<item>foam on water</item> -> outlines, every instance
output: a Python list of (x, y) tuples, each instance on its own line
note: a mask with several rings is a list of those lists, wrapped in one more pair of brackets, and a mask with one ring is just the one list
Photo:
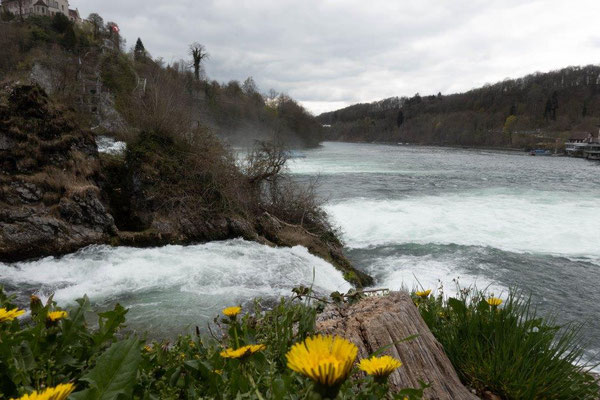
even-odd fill
[(376, 258), (369, 266), (368, 272), (377, 279), (377, 286), (393, 290), (406, 289), (410, 290), (433, 289), (442, 289), (445, 296), (456, 296), (460, 288), (475, 288), (488, 291), (497, 295), (508, 294), (508, 288), (484, 276), (485, 265), (478, 266), (482, 271), (468, 270), (464, 268), (467, 261), (455, 256), (451, 256), (440, 259), (429, 256), (416, 256), (399, 254)]
[(104, 153), (108, 154), (115, 155), (123, 154), (127, 147), (126, 142), (118, 141), (111, 137), (107, 136), (100, 135), (96, 137), (96, 141), (99, 153)]
[(559, 255), (580, 258), (600, 264), (600, 250), (598, 233), (600, 228), (600, 216), (597, 198), (575, 194), (533, 191), (518, 193), (487, 189), (478, 191), (458, 193), (446, 193), (436, 196), (410, 197), (398, 200), (379, 200), (353, 199), (329, 205), (326, 208), (336, 224), (342, 228), (347, 245), (354, 248), (365, 248), (395, 243), (420, 243), (453, 244), (477, 246), (489, 246), (508, 251)]
[(290, 294), (290, 290), (297, 285), (312, 285), (314, 269), (314, 289), (322, 293), (350, 290), (351, 286), (343, 278), (342, 274), (328, 263), (308, 253), (307, 249), (299, 246), (291, 248), (275, 248), (237, 239), (190, 246), (168, 246), (144, 249), (125, 247), (92, 246), (75, 253), (59, 258), (50, 257), (36, 261), (11, 264), (0, 264), (0, 274), (3, 283), (17, 288), (46, 295), (54, 292), (54, 300), (65, 306), (86, 293), (95, 304), (110, 306), (117, 301), (132, 309), (130, 315), (134, 320), (145, 319), (144, 327), (149, 328), (147, 316), (151, 314), (157, 324), (177, 317), (179, 322), (173, 320), (166, 324), (197, 323), (203, 319), (216, 315), (222, 307), (249, 301), (255, 297), (272, 298)]

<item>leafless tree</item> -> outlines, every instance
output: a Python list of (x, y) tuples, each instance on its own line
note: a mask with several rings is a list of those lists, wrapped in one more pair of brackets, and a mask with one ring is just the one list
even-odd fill
[(209, 55), (206, 51), (205, 46), (197, 42), (193, 42), (190, 46), (189, 50), (192, 57), (192, 64), (194, 68), (194, 75), (196, 80), (200, 80), (200, 68), (201, 62), (209, 57)]
[(259, 185), (265, 181), (271, 183), (279, 177), (286, 164), (288, 157), (287, 153), (282, 146), (269, 142), (257, 142), (257, 146), (248, 154), (247, 159), (246, 169), (245, 173), (248, 178), (249, 183), (253, 185)]
[(19, 17), (21, 22), (25, 21), (24, 20), (23, 13), (23, 0), (16, 0), (17, 3), (19, 7)]

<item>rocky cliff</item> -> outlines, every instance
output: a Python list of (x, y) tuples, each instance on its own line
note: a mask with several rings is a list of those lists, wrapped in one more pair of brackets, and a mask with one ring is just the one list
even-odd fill
[(237, 187), (244, 184), (244, 177), (215, 143), (208, 143), (206, 149), (194, 154), (165, 135), (142, 134), (124, 157), (100, 157), (93, 133), (79, 127), (72, 112), (53, 103), (39, 86), (31, 85), (12, 85), (0, 89), (0, 261), (13, 261), (71, 252), (90, 244), (109, 243), (115, 245), (152, 246), (177, 243), (182, 244), (240, 237), (269, 245), (288, 246), (303, 245), (313, 254), (325, 259), (345, 273), (346, 279), (360, 286), (371, 282), (371, 278), (355, 269), (343, 254), (341, 244), (334, 235), (317, 235), (301, 226), (287, 223), (248, 202), (245, 190)]
[(100, 169), (96, 145), (92, 133), (80, 129), (71, 117), (69, 111), (51, 104), (47, 96), (38, 86), (5, 87), (0, 96), (0, 260), (16, 260), (51, 254), (70, 252), (88, 244), (106, 241), (116, 230), (113, 218), (102, 203), (98, 183)]

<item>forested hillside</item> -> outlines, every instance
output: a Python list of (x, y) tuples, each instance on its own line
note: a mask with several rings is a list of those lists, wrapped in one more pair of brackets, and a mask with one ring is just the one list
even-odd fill
[[(252, 145), (255, 139), (276, 141), (291, 147), (310, 147), (318, 145), (321, 139), (321, 126), (304, 108), (288, 96), (271, 91), (269, 95), (262, 95), (251, 76), (242, 83), (234, 80), (223, 84), (212, 80), (203, 73), (202, 63), (209, 57), (208, 49), (197, 43), (190, 44), (190, 54), (182, 54), (180, 61), (168, 64), (159, 57), (153, 57), (140, 39), (129, 50), (119, 35), (114, 22), (106, 22), (96, 13), (81, 24), (72, 24), (67, 18), (34, 16), (21, 22), (17, 16), (3, 14), (0, 23), (0, 80), (17, 80), (30, 79), (41, 85), (52, 97), (73, 108), (93, 126), (97, 125), (107, 133), (123, 137), (126, 131), (131, 137), (139, 127), (132, 118), (140, 110), (138, 99), (149, 92), (155, 93), (155, 104), (161, 103), (162, 111), (181, 126), (188, 124), (210, 132), (235, 144)], [(201, 49), (200, 62), (194, 66), (193, 48)]]
[(553, 147), (558, 138), (561, 142), (575, 131), (597, 131), (596, 125), (600, 122), (600, 66), (591, 65), (584, 67), (570, 67), (546, 73), (536, 73), (517, 79), (511, 79), (459, 94), (422, 96), (418, 94), (410, 98), (392, 98), (369, 104), (359, 104), (318, 116), (319, 122), (331, 126), (326, 132), (327, 140), (405, 142), (427, 144), (504, 147)]

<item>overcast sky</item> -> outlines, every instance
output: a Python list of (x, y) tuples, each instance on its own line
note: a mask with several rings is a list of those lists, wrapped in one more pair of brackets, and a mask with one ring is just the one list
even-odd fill
[(187, 57), (187, 46), (195, 40), (205, 45), (211, 56), (205, 66), (209, 78), (225, 82), (253, 77), (263, 92), (273, 89), (288, 93), (315, 114), (359, 102), (368, 102), (392, 96), (411, 96), (417, 92), (422, 95), (463, 91), (509, 77), (514, 78), (537, 71), (546, 71), (572, 65), (600, 64), (600, 0), (389, 0), (248, 0), (70, 0), (71, 7), (78, 7), (83, 17), (94, 11), (118, 24), (130, 47), (141, 37), (147, 50), (155, 57), (163, 57), (167, 63)]

